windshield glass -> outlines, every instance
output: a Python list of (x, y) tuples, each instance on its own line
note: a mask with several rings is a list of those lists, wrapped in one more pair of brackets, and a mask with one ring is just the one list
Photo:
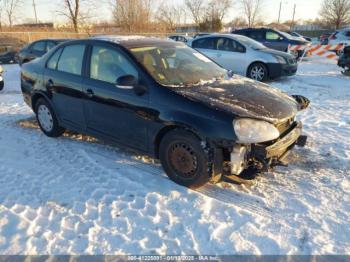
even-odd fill
[(214, 81), (223, 78), (227, 75), (227, 71), (219, 66), (203, 55), (195, 50), (184, 45), (162, 45), (158, 46), (154, 46), (135, 48), (130, 49), (131, 52), (136, 58), (146, 69), (158, 83), (167, 86), (188, 86), (202, 84), (209, 81)]
[(276, 31), (286, 38), (289, 39), (294, 36), (292, 36), (292, 35), (287, 33), (276, 30)]
[(259, 50), (260, 49), (266, 49), (266, 46), (265, 46), (257, 41), (247, 37), (238, 35), (235, 35), (235, 38), (244, 45), (249, 47), (253, 49)]

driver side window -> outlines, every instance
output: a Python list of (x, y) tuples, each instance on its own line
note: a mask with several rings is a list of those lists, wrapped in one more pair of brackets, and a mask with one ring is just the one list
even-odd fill
[(266, 34), (266, 38), (267, 40), (271, 40), (275, 41), (278, 40), (283, 39), (280, 35), (272, 31), (267, 31)]
[(94, 46), (92, 50), (91, 60), (90, 65), (90, 78), (110, 83), (115, 84), (117, 79), (122, 76), (127, 75), (132, 75), (138, 78), (138, 72), (130, 62), (125, 58), (123, 54), (116, 50), (111, 48), (100, 46)]
[(241, 52), (241, 53), (245, 51), (245, 48), (240, 44), (234, 40), (232, 39), (221, 37), (223, 38), (217, 38), (216, 47), (217, 50), (226, 51), (237, 52)]

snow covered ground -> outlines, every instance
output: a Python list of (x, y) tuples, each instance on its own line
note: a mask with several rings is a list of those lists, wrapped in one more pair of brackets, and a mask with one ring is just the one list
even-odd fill
[(296, 149), (289, 167), (281, 168), (258, 178), (255, 185), (248, 187), (229, 184), (209, 185), (197, 191), (189, 190), (179, 186), (168, 180), (159, 165), (125, 150), (102, 144), (83, 136), (70, 134), (58, 139), (49, 138), (39, 131), (31, 120), (33, 113), (22, 101), (18, 79), (19, 73), (17, 65), (5, 66), (5, 88), (0, 95), (0, 254), (195, 254), (350, 254), (350, 78), (341, 75), (339, 68), (330, 62), (305, 61), (300, 66), (296, 76), (275, 81), (270, 84), (293, 94), (302, 94), (309, 98), (313, 105), (298, 117), (304, 122), (304, 129), (309, 138), (306, 148)]

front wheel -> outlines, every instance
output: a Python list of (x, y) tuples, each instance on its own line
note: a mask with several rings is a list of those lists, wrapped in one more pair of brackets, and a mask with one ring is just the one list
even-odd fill
[(180, 129), (176, 129), (165, 135), (161, 142), (159, 151), (160, 155), (160, 160), (165, 171), (170, 179), (179, 184), (191, 188), (197, 188), (202, 186), (210, 180), (210, 169), (208, 156), (201, 144), (200, 140), (190, 132)]
[(248, 70), (248, 77), (254, 80), (263, 82), (267, 80), (268, 78), (268, 71), (266, 66), (262, 63), (255, 63), (251, 65)]
[(58, 121), (52, 108), (48, 102), (44, 99), (40, 98), (37, 102), (35, 106), (35, 111), (37, 120), (41, 130), (48, 136), (51, 137), (57, 137), (61, 136), (64, 132), (65, 130), (61, 127), (59, 126)]

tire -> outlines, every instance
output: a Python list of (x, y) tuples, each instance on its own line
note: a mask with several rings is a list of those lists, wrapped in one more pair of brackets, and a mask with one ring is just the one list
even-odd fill
[(210, 169), (208, 156), (207, 154), (201, 145), (201, 141), (191, 133), (181, 129), (176, 129), (166, 134), (161, 141), (159, 150), (161, 163), (166, 173), (171, 180), (180, 185), (191, 188), (198, 188), (206, 184), (210, 179)]
[(253, 63), (253, 64), (249, 66), (248, 72), (247, 76), (252, 79), (258, 81), (263, 82), (268, 80), (269, 76), (267, 67), (262, 63)]
[(65, 129), (59, 126), (57, 118), (54, 112), (54, 111), (50, 105), (45, 99), (41, 98), (36, 102), (35, 107), (36, 119), (42, 132), (49, 137), (58, 137), (60, 136), (64, 133)]

